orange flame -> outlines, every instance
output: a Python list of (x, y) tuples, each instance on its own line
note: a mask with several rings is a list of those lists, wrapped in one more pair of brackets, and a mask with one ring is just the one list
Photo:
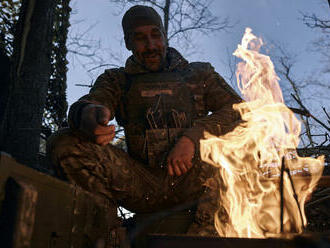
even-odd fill
[[(220, 236), (227, 237), (247, 237), (262, 238), (282, 233), (301, 233), (307, 222), (304, 211), (304, 204), (307, 197), (312, 191), (322, 174), (324, 162), (322, 157), (316, 159), (299, 157), (295, 151), (299, 143), (300, 123), (293, 113), (285, 105), (273, 64), (268, 56), (258, 53), (263, 41), (252, 34), (251, 29), (247, 28), (241, 43), (233, 54), (243, 60), (237, 66), (237, 76), (238, 86), (246, 102), (234, 105), (233, 108), (241, 113), (242, 123), (231, 132), (221, 137), (216, 137), (206, 133), (207, 139), (201, 141), (201, 156), (203, 160), (218, 167), (221, 185), (220, 196), (220, 204), (221, 208), (215, 216), (215, 226)], [(283, 191), (281, 195), (280, 181), (282, 160), (286, 162), (287, 173), (283, 173)], [(290, 180), (289, 173), (292, 177), (292, 184)], [(301, 176), (304, 172), (307, 176)], [(297, 193), (297, 199), (293, 196)], [(281, 209), (281, 198), (283, 205)]]

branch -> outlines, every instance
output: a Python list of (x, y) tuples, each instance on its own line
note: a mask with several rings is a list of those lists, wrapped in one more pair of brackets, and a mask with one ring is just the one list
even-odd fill
[(326, 89), (329, 89), (330, 91), (330, 86), (326, 81), (325, 83), (321, 82), (317, 79), (313, 79), (313, 78), (309, 80), (309, 85), (313, 85), (322, 87)]
[(72, 54), (81, 56), (86, 57), (92, 57), (96, 55), (96, 53), (94, 52), (88, 53), (82, 52), (78, 52), (80, 51), (68, 49), (68, 52), (72, 53)]
[[(295, 55), (290, 54), (284, 47), (285, 46), (281, 45), (278, 44), (276, 45), (281, 54), (281, 55), (278, 59), (280, 64), (282, 68), (277, 71), (281, 74), (282, 74), (289, 83), (294, 92), (295, 98), (299, 100), (301, 103), (301, 93), (299, 89), (304, 87), (300, 84), (298, 88), (298, 86), (297, 82), (292, 75), (292, 68), (294, 67), (295, 63)], [(314, 146), (314, 142), (312, 138), (311, 130), (310, 125), (308, 119), (304, 120), (303, 116), (305, 116), (310, 117), (309, 112), (304, 109), (303, 110), (294, 108), (290, 109), (295, 113), (299, 114), (303, 122), (304, 128), (305, 126), (306, 133), (305, 133), (309, 141), (310, 145)]]
[(159, 4), (158, 4), (156, 0), (110, 0), (110, 2), (112, 2), (119, 5), (119, 4), (123, 4), (124, 6), (128, 4), (134, 5), (144, 3), (142, 4), (148, 5), (146, 4), (152, 5), (160, 9), (161, 9), (165, 8)]
[(93, 82), (90, 84), (75, 84), (75, 86), (86, 87), (91, 88), (93, 86)]
[(211, 13), (210, 8), (211, 1), (182, 0), (178, 0), (171, 3), (172, 7), (171, 10), (170, 21), (171, 27), (168, 38), (169, 40), (180, 34), (184, 35), (186, 33), (190, 31), (199, 31), (205, 34), (208, 34), (207, 31), (217, 31), (232, 27), (231, 23), (230, 25), (228, 17), (224, 18), (222, 21)]
[(305, 117), (310, 117), (310, 113), (308, 111), (296, 108), (290, 107), (288, 108), (293, 112), (297, 114), (307, 116)]
[(313, 119), (317, 122), (327, 130), (330, 132), (330, 127), (327, 126), (322, 122), (310, 113), (308, 110), (302, 103), (295, 95), (291, 94), (291, 95), (301, 107), (304, 111), (308, 112), (311, 118)]
[[(329, 120), (327, 120), (330, 125), (330, 116), (327, 112), (325, 108), (326, 107), (322, 107), (322, 108), (328, 119)], [(330, 0), (329, 0), (329, 1), (330, 1)]]
[[(171, 34), (168, 39), (169, 40), (181, 33), (185, 33), (189, 31), (196, 30), (197, 30), (205, 34), (209, 34), (205, 31), (215, 31), (224, 30), (224, 29), (233, 27), (233, 25), (230, 25), (227, 17), (223, 22), (219, 23), (216, 26), (215, 24), (213, 25), (207, 22), (205, 23), (193, 24), (189, 26), (184, 27), (182, 26), (180, 27)], [(211, 22), (213, 22), (213, 20), (208, 21)]]
[[(78, 31), (70, 31), (68, 40), (67, 45), (68, 52), (73, 58), (79, 60), (84, 68), (87, 64), (100, 64), (104, 63), (102, 50), (101, 45), (101, 41), (90, 36), (90, 32), (98, 23), (94, 23), (83, 30), (82, 32)], [(81, 62), (79, 58), (83, 58)]]
[(90, 72), (99, 68), (108, 66), (115, 67), (120, 67), (120, 66), (115, 64), (111, 64), (107, 63), (108, 64), (101, 64), (92, 68), (87, 70), (87, 72)]
[(149, 3), (154, 6), (162, 10), (164, 10), (165, 7), (158, 4), (157, 1), (147, 0), (146, 0), (143, 2)]
[(303, 19), (304, 24), (310, 28), (319, 28), (323, 30), (325, 30), (330, 29), (330, 20), (322, 19), (318, 17), (314, 14), (311, 14), (301, 13), (303, 17), (302, 21)]
[[(211, 0), (109, 0), (112, 2), (120, 6), (124, 5), (143, 4), (155, 7), (159, 9), (164, 17), (165, 21), (164, 25), (167, 32), (168, 41), (174, 38), (178, 38), (179, 43), (186, 41), (190, 45), (191, 42), (190, 31), (199, 31), (205, 34), (209, 34), (215, 31), (224, 30), (233, 27), (234, 25), (230, 23), (228, 17), (221, 19), (213, 15), (210, 9)], [(187, 48), (186, 43), (182, 47), (183, 49)]]

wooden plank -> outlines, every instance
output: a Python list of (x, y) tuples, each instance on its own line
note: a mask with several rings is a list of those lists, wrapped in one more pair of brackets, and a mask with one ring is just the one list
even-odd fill
[[(96, 244), (103, 244), (103, 247), (111, 247), (113, 240), (109, 239), (111, 230), (119, 225), (116, 207), (104, 199), (89, 193), (76, 186), (67, 183), (18, 163), (13, 159), (6, 155), (0, 153), (0, 197), (0, 206), (8, 206), (5, 208), (1, 208), (1, 214), (10, 216), (5, 211), (11, 213), (11, 218), (6, 222), (2, 222), (0, 217), (0, 230), (7, 230), (7, 233), (0, 233), (0, 242), (7, 239), (7, 243), (12, 244), (7, 247), (28, 247), (39, 248), (50, 247), (54, 248), (59, 247), (96, 247)], [(7, 204), (6, 197), (13, 198), (17, 204)], [(9, 181), (13, 186), (11, 191), (6, 190)], [(8, 225), (13, 227), (8, 229)]]

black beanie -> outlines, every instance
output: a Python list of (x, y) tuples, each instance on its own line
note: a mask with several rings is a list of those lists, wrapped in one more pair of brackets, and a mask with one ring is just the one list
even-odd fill
[(163, 24), (161, 18), (157, 12), (151, 7), (139, 5), (136, 5), (127, 10), (122, 19), (122, 27), (123, 29), (126, 46), (129, 50), (129, 43), (128, 45), (129, 39), (129, 33), (135, 28), (140, 26), (149, 25), (155, 25), (160, 28), (160, 29), (165, 35), (165, 32)]

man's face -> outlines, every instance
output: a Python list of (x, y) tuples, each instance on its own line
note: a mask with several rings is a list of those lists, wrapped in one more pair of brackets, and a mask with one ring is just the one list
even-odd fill
[(133, 32), (131, 41), (132, 47), (132, 51), (134, 56), (140, 64), (141, 64), (147, 69), (151, 71), (158, 71), (162, 69), (165, 63), (166, 51), (166, 40), (163, 33), (157, 26), (153, 25), (149, 25), (145, 26), (140, 26), (135, 28)]

